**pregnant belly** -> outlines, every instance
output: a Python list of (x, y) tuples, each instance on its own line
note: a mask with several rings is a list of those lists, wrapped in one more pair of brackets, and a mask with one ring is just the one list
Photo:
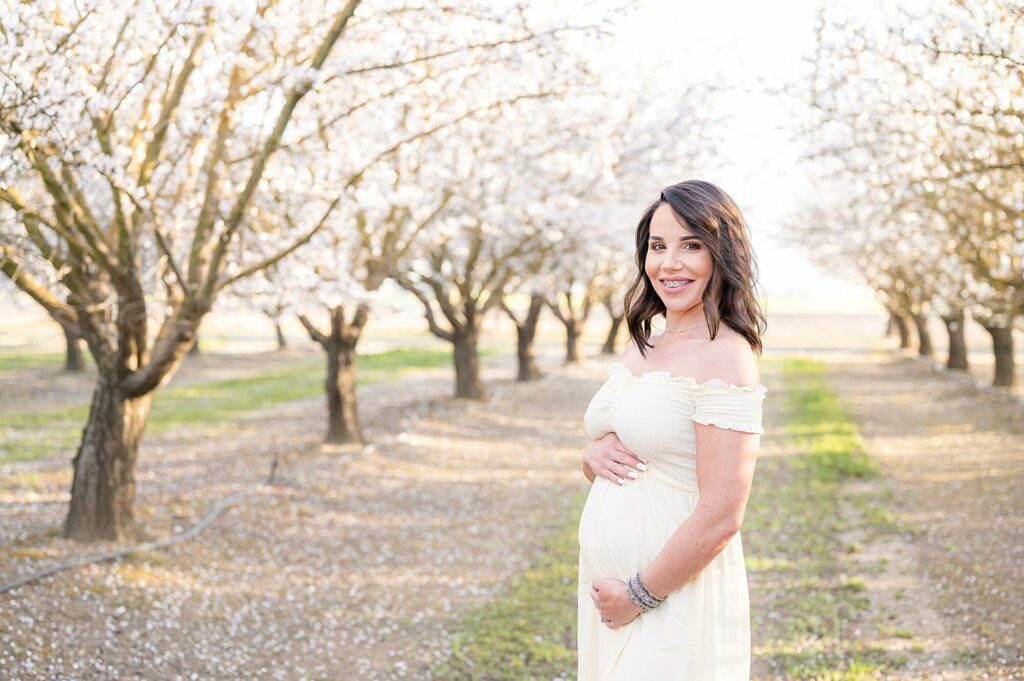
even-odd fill
[(679, 526), (692, 512), (697, 500), (697, 495), (662, 483), (652, 476), (643, 474), (638, 478), (621, 486), (602, 478), (595, 479), (581, 514), (579, 531), (581, 580), (609, 577), (627, 579), (652, 561)]

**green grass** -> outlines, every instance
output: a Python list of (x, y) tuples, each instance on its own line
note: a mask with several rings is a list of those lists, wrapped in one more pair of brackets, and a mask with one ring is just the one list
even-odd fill
[(434, 678), (473, 681), (546, 681), (575, 678), (577, 623), (578, 543), (577, 536), (579, 516), (586, 498), (586, 489), (574, 496), (570, 511), (558, 528), (547, 537), (539, 556), (526, 571), (512, 578), (500, 600), (482, 607), (460, 620), (454, 638), (450, 657), (430, 670)]
[(777, 365), (786, 386), (783, 420), (776, 431), (790, 455), (760, 459), (743, 529), (747, 565), (755, 603), (754, 620), (762, 643), (756, 653), (774, 674), (789, 679), (816, 679), (838, 681), (873, 679), (902, 667), (907, 661), (904, 653), (862, 643), (856, 631), (858, 620), (871, 605), (864, 577), (870, 570), (845, 558), (863, 548), (856, 542), (843, 542), (842, 534), (855, 529), (877, 532), (891, 531), (895, 521), (885, 509), (885, 493), (845, 491), (848, 483), (879, 477), (878, 467), (866, 453), (849, 412), (829, 386), (824, 363), (789, 358)]
[[(63, 368), (66, 358), (65, 352), (27, 353), (6, 353), (0, 352), (0, 372), (6, 371), (32, 369), (58, 369)], [(83, 358), (87, 366), (92, 364), (92, 358), (83, 343)]]
[(793, 359), (783, 361), (783, 371), (789, 389), (784, 434), (789, 444), (799, 449), (801, 455), (796, 461), (797, 466), (806, 469), (807, 477), (817, 483), (832, 483), (851, 478), (869, 478), (878, 476), (877, 467), (863, 450), (853, 421), (826, 383), (824, 363)]
[[(156, 393), (153, 410), (147, 429), (155, 433), (184, 425), (205, 425), (229, 421), (270, 406), (323, 395), (325, 370), (323, 362), (312, 362), (302, 364), (283, 372), (188, 386)], [(442, 367), (452, 363), (452, 353), (420, 349), (398, 349), (389, 352), (359, 356), (357, 371), (357, 383), (363, 384), (392, 379), (420, 369)]]
[(817, 681), (874, 681), (880, 678), (883, 671), (891, 667), (888, 661), (891, 657), (887, 652), (876, 647), (854, 644), (848, 652), (843, 653), (812, 651), (805, 651), (780, 654), (780, 659), (784, 661), (783, 667), (786, 671), (783, 679), (813, 679)]
[(949, 651), (946, 655), (946, 659), (954, 664), (967, 665), (974, 665), (984, 658), (984, 654), (980, 651), (963, 646), (961, 646)]
[[(147, 433), (160, 433), (174, 428), (228, 424), (254, 412), (274, 405), (323, 395), (324, 362), (308, 362), (277, 372), (160, 390), (156, 393), (147, 429)], [(76, 404), (22, 413), (0, 414), (0, 462), (31, 460), (55, 451), (74, 451), (88, 415), (88, 404)], [(401, 348), (389, 352), (359, 356), (358, 383), (363, 384), (393, 378), (416, 370), (449, 365), (453, 359), (450, 351)]]

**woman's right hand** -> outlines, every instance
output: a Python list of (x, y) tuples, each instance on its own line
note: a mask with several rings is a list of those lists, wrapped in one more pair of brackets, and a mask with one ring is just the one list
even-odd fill
[(583, 451), (583, 463), (596, 475), (607, 479), (620, 485), (624, 485), (626, 481), (637, 478), (646, 468), (646, 463), (622, 444), (616, 433), (612, 432), (592, 441)]

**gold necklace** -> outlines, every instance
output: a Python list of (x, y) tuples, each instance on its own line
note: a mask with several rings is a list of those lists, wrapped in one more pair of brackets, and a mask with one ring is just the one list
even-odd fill
[(673, 333), (679, 333), (687, 331), (702, 326), (704, 322), (701, 322), (693, 326), (683, 329), (671, 330), (666, 328), (662, 331)]

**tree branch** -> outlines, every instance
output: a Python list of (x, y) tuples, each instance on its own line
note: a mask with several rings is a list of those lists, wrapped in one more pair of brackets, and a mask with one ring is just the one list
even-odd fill
[(171, 119), (182, 100), (188, 80), (198, 64), (198, 60), (209, 31), (209, 23), (198, 31), (193, 41), (189, 54), (184, 63), (165, 102), (153, 131), (153, 136), (147, 147), (145, 157), (140, 167), (136, 184), (141, 187), (147, 184), (155, 167), (166, 138)]
[[(340, 193), (329, 206), (318, 222), (308, 231), (287, 247), (276, 254), (242, 270), (224, 281), (218, 286), (219, 290), (268, 267), (275, 265), (303, 245), (309, 242), (323, 227), (333, 211), (341, 201)], [(295, 226), (290, 217), (287, 219), (291, 227)]]
[[(282, 137), (299, 102), (311, 90), (312, 82), (306, 81), (294, 86), (289, 93), (272, 130), (265, 142), (261, 153), (254, 162), (245, 186), (235, 202), (225, 222), (225, 228), (214, 250), (204, 289), (204, 298), (208, 298), (212, 295), (218, 280), (220, 268), (234, 233), (238, 230), (269, 160), (279, 146)], [(320, 70), (335, 44), (340, 38), (361, 0), (350, 0), (337, 17), (318, 49), (310, 67), (314, 70)]]
[(316, 326), (303, 314), (299, 314), (297, 317), (308, 333), (313, 341), (325, 348), (326, 348), (329, 341), (328, 337), (316, 328)]
[(18, 261), (9, 247), (4, 245), (0, 245), (0, 270), (21, 290), (27, 294), (48, 311), (50, 315), (59, 321), (74, 325), (78, 324), (78, 318), (74, 310), (58, 298), (41, 282), (30, 274)]
[(415, 282), (412, 281), (403, 275), (392, 273), (392, 279), (403, 288), (409, 291), (420, 301), (424, 308), (426, 317), (430, 331), (436, 336), (450, 342), (454, 342), (455, 338), (454, 332), (446, 330), (439, 326), (433, 312), (432, 306), (430, 300), (419, 289)]

